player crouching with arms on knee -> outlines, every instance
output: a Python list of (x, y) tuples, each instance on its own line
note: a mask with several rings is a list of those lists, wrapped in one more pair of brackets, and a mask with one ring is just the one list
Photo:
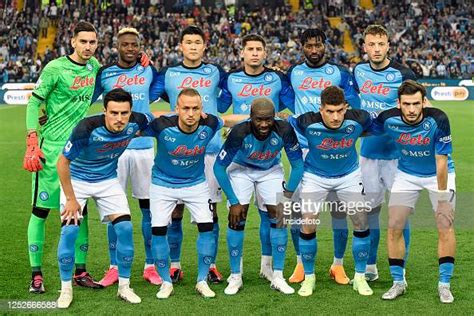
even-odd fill
[(82, 211), (88, 198), (94, 199), (97, 205), (102, 223), (111, 222), (117, 235), (117, 259), (119, 274), (119, 285), (117, 296), (130, 303), (140, 303), (141, 299), (133, 291), (129, 286), (132, 262), (134, 257), (134, 250), (131, 217), (126, 195), (118, 181), (116, 172), (118, 159), (137, 132), (145, 130), (148, 126), (150, 121), (148, 117), (140, 113), (131, 112), (132, 104), (132, 98), (129, 93), (121, 89), (114, 89), (104, 96), (104, 114), (83, 119), (73, 131), (57, 163), (57, 169), (61, 184), (61, 196), (60, 200), (62, 221), (61, 235), (58, 246), (58, 259), (61, 281), (61, 293), (57, 302), (59, 308), (67, 308), (71, 304), (73, 296), (71, 279), (75, 253), (75, 242), (77, 238), (82, 216)]
[(454, 299), (450, 289), (450, 280), (453, 274), (456, 245), (454, 229), (455, 189), (455, 180), (454, 165), (451, 157), (452, 149), (450, 125), (448, 118), (444, 112), (436, 108), (426, 107), (426, 91), (423, 86), (412, 80), (407, 80), (398, 88), (398, 108), (392, 109), (382, 112), (374, 122), (373, 128), (375, 135), (385, 133), (393, 139), (400, 153), (400, 158), (389, 202), (388, 239), (388, 250), (390, 270), (394, 282), (392, 287), (381, 297), (386, 300), (392, 300), (406, 292), (406, 285), (403, 271), (405, 251), (405, 246), (402, 232), (409, 215), (413, 210), (418, 199), (420, 192), (424, 189), (428, 189), (430, 198), (435, 215), (439, 238), (438, 242), (439, 272), (438, 292), (441, 303), (452, 303)]

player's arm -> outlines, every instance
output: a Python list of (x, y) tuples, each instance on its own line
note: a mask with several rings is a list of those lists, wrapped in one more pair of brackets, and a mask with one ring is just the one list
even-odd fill
[(61, 213), (62, 219), (64, 221), (66, 221), (66, 225), (69, 225), (73, 219), (74, 226), (78, 224), (79, 214), (81, 207), (76, 198), (73, 188), (71, 180), (70, 167), (70, 160), (63, 155), (58, 158), (57, 167), (58, 174), (62, 188), (66, 198), (66, 203)]
[(218, 112), (221, 113), (226, 113), (227, 111), (230, 107), (232, 103), (232, 96), (229, 90), (228, 89), (228, 76), (226, 76), (221, 85), (221, 91), (217, 100), (217, 104)]
[(153, 76), (152, 82), (149, 89), (149, 97), (150, 103), (154, 102), (160, 98), (164, 99), (165, 101), (169, 103), (169, 100), (166, 94), (165, 89), (165, 76), (167, 69), (166, 67), (162, 69), (161, 69), (159, 73), (154, 66), (151, 66), (151, 68)]
[(224, 120), (226, 128), (227, 127), (232, 127), (237, 124), (249, 118), (249, 115), (245, 114), (226, 114), (228, 115), (223, 115), (220, 117)]
[(345, 98), (347, 102), (351, 107), (353, 109), (360, 109), (361, 107), (358, 89), (356, 83), (355, 85), (355, 80), (352, 75), (347, 69), (343, 68), (341, 68), (341, 87), (344, 91)]
[[(393, 112), (392, 110), (386, 110), (382, 112), (375, 119), (371, 119), (371, 123), (365, 127), (363, 132), (360, 137), (372, 136), (374, 135), (379, 136), (385, 134), (385, 122), (388, 117), (390, 117), (390, 115), (388, 111), (392, 111)], [(362, 111), (367, 112), (364, 110), (359, 110)], [(370, 119), (370, 113), (369, 115), (368, 113), (369, 117)]]
[(296, 189), (300, 182), (302, 178), (304, 171), (304, 165), (301, 147), (300, 146), (295, 132), (292, 127), (288, 124), (288, 129), (285, 134), (283, 139), (286, 153), (291, 166), (291, 170), (289, 178), (287, 183), (284, 188), (286, 197), (290, 197)]
[(91, 100), (91, 104), (95, 103), (99, 97), (103, 94), (104, 90), (102, 84), (102, 80), (101, 80), (103, 69), (106, 67), (101, 67), (98, 72), (96, 76), (94, 90), (93, 95)]
[(295, 94), (290, 82), (287, 76), (280, 72), (277, 72), (280, 78), (281, 84), (281, 89), (279, 95), (280, 105), (284, 105), (278, 109), (278, 112), (280, 112), (286, 108), (287, 108), (293, 113), (295, 113)]

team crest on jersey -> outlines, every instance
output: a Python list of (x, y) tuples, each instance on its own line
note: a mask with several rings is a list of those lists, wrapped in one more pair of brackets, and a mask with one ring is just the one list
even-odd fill
[(208, 133), (205, 131), (203, 131), (199, 133), (198, 138), (202, 140), (206, 139), (208, 137)]
[(431, 126), (431, 123), (428, 121), (427, 121), (423, 123), (423, 128), (426, 130), (430, 130)]
[(240, 105), (240, 107), (242, 111), (247, 111), (248, 109), (248, 105), (244, 103)]
[(334, 72), (334, 68), (332, 67), (327, 67), (325, 71), (327, 73), (325, 74), (332, 75)]
[[(99, 136), (95, 136), (94, 138), (93, 136), (93, 141), (96, 142), (100, 142), (105, 140), (103, 138)], [(72, 147), (72, 144), (71, 145)]]
[(355, 129), (354, 125), (350, 125), (346, 127), (345, 131), (347, 134), (351, 134), (354, 130)]
[(272, 138), (270, 141), (271, 145), (276, 146), (278, 144), (278, 140), (276, 138)]
[(128, 128), (126, 133), (128, 134), (126, 135), (129, 135), (133, 133), (133, 127), (130, 127)]
[(394, 81), (395, 79), (395, 74), (391, 73), (388, 73), (386, 76), (386, 80), (389, 81)]
[(86, 66), (87, 70), (92, 71), (93, 70), (93, 66), (89, 63), (88, 62)]
[(46, 191), (42, 191), (39, 195), (40, 199), (43, 201), (45, 201), (49, 199), (49, 195)]
[(144, 67), (140, 65), (138, 65), (137, 70), (137, 71), (141, 71), (140, 72), (144, 70)]
[(271, 74), (267, 74), (264, 76), (264, 80), (268, 82), (269, 82), (273, 80), (273, 76)]
[(203, 72), (207, 74), (211, 73), (212, 70), (208, 67), (204, 67), (203, 70)]

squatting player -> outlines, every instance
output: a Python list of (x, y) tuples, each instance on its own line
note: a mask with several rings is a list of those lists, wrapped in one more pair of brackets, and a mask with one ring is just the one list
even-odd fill
[(408, 217), (413, 210), (420, 193), (424, 189), (428, 189), (438, 229), (438, 237), (439, 275), (438, 292), (441, 303), (452, 303), (454, 299), (450, 289), (450, 281), (453, 273), (456, 244), (454, 228), (455, 190), (455, 181), (454, 164), (451, 158), (452, 146), (450, 126), (448, 118), (444, 112), (436, 108), (426, 107), (426, 91), (424, 87), (412, 80), (407, 80), (398, 88), (398, 108), (387, 110), (379, 114), (374, 123), (374, 132), (385, 133), (394, 141), (400, 156), (398, 167), (392, 187), (389, 203), (388, 236), (388, 250), (390, 270), (393, 280), (393, 286), (381, 298), (388, 300), (392, 300), (405, 293), (407, 288), (404, 278), (404, 270), (405, 247), (402, 231)]
[(130, 277), (134, 254), (132, 226), (130, 212), (126, 195), (117, 177), (117, 167), (118, 159), (137, 132), (143, 131), (148, 127), (150, 120), (144, 114), (132, 112), (132, 96), (123, 89), (114, 89), (104, 96), (104, 114), (86, 118), (81, 121), (73, 131), (57, 163), (58, 174), (61, 182), (61, 209), (62, 223), (61, 234), (58, 246), (58, 262), (60, 270), (61, 284), (61, 293), (57, 302), (59, 308), (68, 308), (72, 301), (73, 295), (71, 279), (75, 253), (74, 246), (81, 223), (81, 214), (88, 198), (94, 199), (97, 205), (102, 222), (111, 222), (117, 236), (117, 243), (116, 247), (119, 276), (119, 284), (117, 296), (130, 303), (140, 303), (141, 299), (133, 291), (130, 287)]
[[(360, 108), (360, 100), (358, 96), (358, 92), (355, 87), (352, 75), (346, 68), (340, 65), (332, 63), (327, 60), (325, 48), (326, 36), (322, 30), (317, 28), (311, 28), (304, 31), (300, 39), (303, 50), (305, 61), (292, 66), (288, 71), (287, 75), (293, 88), (295, 95), (295, 104), (291, 109), (295, 115), (300, 115), (309, 112), (319, 110), (321, 102), (321, 94), (324, 89), (330, 86), (337, 86), (344, 90), (345, 99), (352, 108), (356, 109)], [(347, 243), (348, 233), (346, 213), (331, 210), (331, 215), (333, 231), (334, 253), (333, 263), (330, 268), (330, 275), (338, 284), (348, 284), (349, 280), (344, 270), (343, 263), (343, 259)], [(304, 271), (301, 261), (301, 257), (297, 255), (297, 264), (292, 275), (288, 281), (298, 283), (304, 279)], [(298, 244), (300, 227), (296, 225), (291, 226), (292, 238), (297, 254), (298, 254)], [(298, 138), (303, 151), (304, 158), (308, 151), (308, 147), (306, 139), (297, 133)], [(330, 194), (327, 200), (333, 200), (332, 194)]]
[[(301, 115), (296, 118), (291, 117), (290, 121), (297, 131), (303, 135), (308, 141), (309, 152), (305, 160), (305, 170), (301, 183), (301, 199), (318, 204), (310, 208), (302, 208), (302, 221), (316, 220), (321, 209), (321, 203), (325, 201), (329, 192), (334, 191), (341, 202), (345, 204), (344, 209), (350, 217), (354, 226), (353, 234), (352, 251), (355, 263), (355, 274), (352, 287), (361, 295), (372, 295), (373, 293), (365, 278), (365, 270), (370, 243), (367, 219), (367, 205), (364, 200), (364, 189), (362, 183), (356, 148), (356, 141), (363, 133), (368, 131), (371, 125), (371, 118), (367, 111), (359, 110), (348, 110), (343, 90), (335, 86), (330, 86), (322, 91), (320, 112), (310, 112)], [(299, 241), (299, 248), (305, 272), (305, 278), (298, 293), (302, 296), (309, 296), (313, 293), (315, 286), (314, 266), (317, 253), (316, 224), (311, 222), (303, 223)]]
[[(206, 47), (204, 31), (195, 26), (189, 26), (182, 31), (180, 38), (180, 49), (183, 55), (183, 62), (178, 65), (164, 68), (160, 71), (159, 80), (161, 87), (162, 98), (170, 103), (171, 110), (174, 111), (177, 101), (178, 94), (185, 88), (192, 88), (197, 90), (202, 97), (203, 111), (217, 116), (217, 98), (226, 75), (222, 68), (213, 64), (203, 62), (203, 58)], [(206, 148), (205, 165), (206, 177), (211, 195), (213, 214), (213, 230), (216, 247), (208, 277), (210, 282), (217, 283), (222, 282), (222, 277), (215, 264), (219, 233), (219, 229), (217, 209), (217, 203), (222, 201), (221, 191), (216, 180), (212, 169), (218, 152), (222, 144), (221, 133), (217, 133)], [(180, 263), (181, 251), (181, 246), (183, 238), (182, 221), (184, 206), (179, 204), (173, 214), (173, 219), (168, 230), (168, 241), (170, 245), (171, 273), (173, 282), (178, 282), (183, 276)]]
[(190, 211), (192, 220), (197, 226), (199, 232), (197, 240), (198, 264), (198, 273), (196, 289), (203, 297), (212, 298), (216, 294), (210, 289), (206, 280), (216, 247), (213, 229), (213, 215), (208, 185), (204, 173), (204, 163), (206, 148), (216, 134), (222, 126), (222, 120), (209, 113), (205, 119), (201, 118), (203, 106), (200, 94), (195, 89), (183, 88), (177, 97), (176, 111), (178, 115), (162, 116), (151, 123), (144, 135), (156, 137), (158, 146), (153, 168), (150, 192), (150, 200), (152, 224), (152, 251), (156, 266), (163, 282), (157, 296), (160, 300), (167, 298), (173, 293), (173, 285), (169, 270), (170, 247), (167, 236), (168, 226), (171, 221), (173, 211), (177, 203), (183, 203)]
[[(243, 61), (243, 67), (230, 73), (224, 82), (222, 92), (219, 98), (219, 112), (225, 113), (232, 104), (234, 120), (240, 121), (247, 118), (251, 111), (250, 106), (253, 100), (259, 97), (265, 97), (271, 99), (275, 107), (275, 113), (287, 108), (293, 107), (294, 101), (294, 94), (289, 82), (284, 74), (278, 71), (264, 67), (265, 60), (267, 55), (266, 50), (266, 43), (263, 37), (256, 34), (250, 34), (242, 37), (242, 48), (240, 54)], [(261, 219), (260, 226), (261, 256), (261, 261), (260, 276), (272, 282), (272, 248), (270, 240), (270, 224), (268, 214), (266, 208), (259, 202), (257, 197), (256, 202)], [(226, 117), (226, 123), (230, 118)]]
[[(409, 69), (388, 58), (389, 46), (389, 36), (387, 30), (381, 25), (370, 25), (365, 30), (363, 35), (364, 41), (364, 49), (367, 54), (369, 61), (360, 63), (354, 67), (354, 78), (360, 92), (361, 108), (369, 112), (374, 119), (379, 113), (384, 110), (396, 107), (397, 103), (397, 89), (405, 79), (415, 79), (414, 73)], [(390, 189), (393, 183), (398, 161), (399, 154), (393, 141), (388, 135), (366, 137), (362, 139), (360, 153), (361, 157), (360, 161), (363, 184), (367, 195), (374, 199), (373, 207), (368, 216), (369, 221), (371, 244), (366, 276), (369, 281), (378, 280), (378, 271), (376, 265), (377, 253), (380, 237), (379, 220), (381, 205), (384, 200), (385, 192)], [(410, 233), (408, 224), (404, 233), (406, 245), (408, 250)]]
[[(96, 101), (99, 96), (116, 88), (122, 88), (131, 93), (134, 103), (133, 107), (134, 112), (145, 113), (150, 113), (149, 103), (159, 98), (156, 90), (158, 73), (154, 67), (144, 67), (137, 62), (140, 50), (139, 32), (133, 28), (123, 28), (117, 33), (118, 62), (103, 67), (98, 71), (92, 103)], [(145, 264), (143, 274), (143, 278), (152, 284), (159, 285), (162, 280), (155, 270), (151, 248), (151, 218), (149, 200), (149, 187), (151, 179), (151, 171), (154, 156), (153, 139), (148, 137), (140, 137), (132, 140), (125, 151), (118, 160), (118, 178), (122, 186), (126, 191), (129, 178), (132, 186), (132, 196), (138, 200), (142, 215), (141, 225), (145, 251)], [(116, 256), (116, 248), (117, 238), (113, 225), (108, 223), (108, 234), (110, 266), (103, 278), (99, 283), (104, 286), (109, 286), (119, 281)]]
[(304, 170), (301, 150), (299, 146), (295, 132), (288, 122), (280, 120), (275, 120), (275, 110), (273, 102), (267, 98), (257, 98), (252, 101), (250, 111), (250, 119), (243, 122), (233, 127), (218, 156), (214, 169), (216, 177), (227, 197), (230, 205), (229, 226), (227, 230), (227, 240), (231, 270), (231, 275), (228, 281), (229, 283), (224, 292), (228, 295), (235, 295), (243, 285), (240, 267), (243, 245), (245, 224), (250, 200), (254, 191), (259, 201), (268, 212), (270, 227), (271, 253), (273, 257), (273, 273), (270, 277), (271, 287), (285, 294), (294, 294), (294, 289), (287, 284), (284, 278), (283, 273), (288, 235), (286, 225), (278, 225), (277, 208), (277, 196), (283, 194), (284, 172), (280, 163), (282, 148), (285, 148), (291, 167), (291, 172), (288, 183), (285, 187), (285, 193), (290, 198), (300, 181)]

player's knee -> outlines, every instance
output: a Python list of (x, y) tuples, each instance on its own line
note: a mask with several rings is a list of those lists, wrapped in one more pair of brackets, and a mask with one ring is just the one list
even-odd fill
[(347, 215), (346, 210), (342, 203), (339, 200), (338, 202), (334, 204), (332, 202), (330, 205), (330, 211), (331, 217), (335, 218), (336, 219), (345, 219)]
[(152, 227), (152, 235), (157, 236), (165, 236), (167, 235), (167, 231), (168, 227), (166, 226), (160, 226), (158, 227)]
[(150, 200), (148, 199), (139, 199), (139, 207), (142, 209), (150, 209)]
[(213, 231), (214, 226), (213, 223), (197, 223), (197, 226), (198, 230), (200, 233)]
[(32, 214), (39, 218), (44, 219), (46, 219), (48, 217), (50, 209), (33, 206), (32, 210)]
[(367, 214), (364, 212), (356, 212), (355, 214), (351, 216), (351, 219), (353, 224), (354, 230), (358, 230), (360, 231), (365, 230), (369, 228), (367, 217)]
[(381, 211), (382, 206), (380, 205), (375, 207), (374, 207), (370, 209), (369, 208), (368, 215), (371, 216), (379, 216), (379, 215)]
[(397, 241), (401, 239), (403, 235), (403, 230), (401, 229), (397, 229), (389, 228), (387, 232), (387, 239), (390, 241)]
[(302, 225), (300, 233), (300, 237), (301, 235), (301, 233), (308, 234), (316, 234), (316, 228), (314, 226), (310, 225)]

